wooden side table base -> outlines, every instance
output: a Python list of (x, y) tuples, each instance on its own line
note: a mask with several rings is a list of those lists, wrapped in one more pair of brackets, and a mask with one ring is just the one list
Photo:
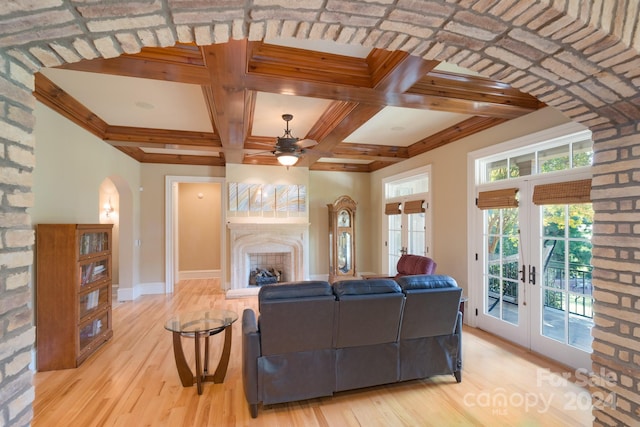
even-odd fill
[[(189, 387), (196, 383), (197, 385), (198, 394), (202, 394), (202, 382), (223, 383), (227, 371), (230, 355), (232, 336), (232, 327), (230, 325), (224, 328), (225, 335), (223, 347), (220, 360), (216, 369), (213, 375), (209, 375), (208, 371), (209, 353), (209, 337), (220, 332), (219, 330), (212, 333), (198, 333), (183, 335), (188, 337), (193, 336), (195, 355), (196, 373), (195, 376), (189, 367), (184, 354), (181, 338), (183, 334), (177, 332), (173, 332), (173, 346), (176, 365), (181, 382), (184, 387)], [(204, 360), (201, 359), (200, 338), (204, 335), (205, 341)]]

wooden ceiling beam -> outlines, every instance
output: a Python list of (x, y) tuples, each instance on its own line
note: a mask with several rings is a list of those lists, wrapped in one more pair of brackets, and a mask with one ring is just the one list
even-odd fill
[(184, 155), (166, 154), (144, 153), (140, 161), (144, 163), (169, 164), (195, 165), (208, 166), (224, 166), (226, 161), (222, 158), (217, 156), (198, 156)]
[(386, 159), (390, 159), (387, 161), (401, 161), (409, 158), (409, 153), (408, 148), (404, 147), (372, 145), (368, 144), (344, 143), (339, 143), (333, 150), (335, 157), (342, 158), (367, 159), (377, 159), (381, 160)]
[(359, 172), (366, 173), (371, 171), (369, 164), (347, 164), (343, 163), (321, 162), (317, 162), (308, 168), (311, 170), (316, 171), (348, 172)]
[(436, 67), (440, 63), (437, 61), (428, 61), (416, 56), (412, 56), (405, 52), (397, 51), (389, 51), (381, 49), (374, 49), (367, 58), (367, 62), (371, 73), (374, 88), (384, 93), (403, 93), (410, 89), (413, 85)]
[(219, 137), (212, 133), (175, 130), (155, 129), (134, 127), (118, 126), (108, 126), (104, 134), (103, 139), (110, 142), (114, 141), (113, 146), (116, 141), (123, 141), (158, 144), (179, 144), (191, 146), (210, 147), (222, 147)]
[(209, 73), (205, 67), (198, 65), (179, 63), (170, 63), (153, 59), (142, 59), (131, 56), (121, 56), (117, 58), (86, 60), (75, 63), (65, 64), (59, 67), (64, 69), (120, 76), (151, 79), (165, 81), (202, 85), (207, 85), (210, 81)]
[[(310, 166), (320, 158), (324, 156), (320, 154), (313, 154), (314, 150), (320, 152), (330, 152), (349, 135), (365, 123), (382, 109), (382, 107), (343, 102), (335, 102), (331, 106), (323, 115), (318, 123), (324, 122), (326, 124), (321, 128), (313, 129), (308, 133), (308, 137), (319, 141), (319, 144), (305, 154), (299, 163), (300, 166)], [(316, 135), (322, 135), (318, 139)]]
[(215, 126), (218, 131), (222, 145), (226, 150), (226, 160), (231, 163), (242, 163), (243, 159), (242, 149), (248, 135), (249, 111), (253, 105), (253, 95), (242, 87), (247, 67), (247, 40), (233, 40), (227, 43), (202, 47), (203, 56), (210, 76), (210, 86), (207, 86), (207, 104)]
[(334, 85), (340, 85), (360, 87), (372, 87), (371, 80), (367, 64), (363, 59), (329, 53), (309, 51), (303, 49), (273, 45), (262, 42), (255, 41), (248, 44), (248, 56), (247, 73), (256, 76), (267, 76), (284, 79), (288, 82), (316, 82)]
[(413, 144), (408, 148), (410, 158), (434, 149), (473, 134), (505, 122), (507, 119), (479, 117), (472, 117), (456, 125), (439, 132)]
[(546, 105), (534, 97), (518, 90), (505, 83), (495, 81), (481, 77), (465, 76), (439, 71), (431, 71), (409, 88), (407, 93), (429, 96), (442, 96), (450, 98), (481, 102), (489, 102), (498, 105), (511, 105), (529, 109), (533, 111)]
[(314, 82), (301, 82), (290, 80), (286, 80), (270, 76), (263, 76), (248, 74), (245, 81), (245, 88), (253, 91), (311, 97), (314, 98), (338, 100), (346, 102), (362, 103), (380, 106), (390, 106), (429, 110), (451, 112), (463, 114), (505, 118), (510, 119), (519, 117), (535, 110), (529, 107), (507, 104), (500, 104), (484, 101), (465, 99), (454, 99), (436, 95), (424, 95), (417, 93), (392, 93), (379, 91), (373, 88), (345, 86), (333, 84)]

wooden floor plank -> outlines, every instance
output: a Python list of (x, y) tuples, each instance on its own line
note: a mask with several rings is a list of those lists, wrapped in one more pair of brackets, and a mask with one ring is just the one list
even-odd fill
[[(463, 338), (463, 377), (459, 385), (451, 375), (338, 393), (332, 397), (261, 407), (257, 420), (250, 417), (242, 388), (241, 355), (241, 321), (234, 322), (230, 364), (224, 384), (204, 383), (202, 395), (198, 395), (195, 386), (182, 388), (175, 365), (171, 333), (164, 329), (164, 322), (175, 313), (210, 308), (220, 308), (235, 311), (240, 316), (245, 307), (257, 310), (257, 297), (226, 299), (217, 279), (205, 280), (187, 280), (177, 284), (174, 295), (146, 295), (134, 301), (114, 303), (113, 316), (114, 337), (77, 369), (36, 373), (34, 377), (35, 391), (33, 426), (211, 426), (385, 426), (575, 426), (592, 425), (591, 409), (583, 404), (589, 390), (563, 378), (570, 370), (479, 330), (465, 327)], [(222, 333), (211, 338), (211, 358), (214, 369), (222, 344)], [(193, 369), (193, 340), (185, 338), (183, 343), (187, 359)]]

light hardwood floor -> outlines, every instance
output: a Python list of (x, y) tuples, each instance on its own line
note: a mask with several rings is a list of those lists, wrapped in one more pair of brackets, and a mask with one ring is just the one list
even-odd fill
[[(114, 338), (77, 369), (35, 373), (34, 426), (363, 426), (580, 426), (592, 424), (589, 394), (586, 388), (563, 379), (571, 371), (476, 329), (465, 327), (463, 338), (463, 380), (458, 385), (452, 375), (339, 393), (332, 397), (259, 408), (258, 419), (251, 418), (243, 395), (241, 365), (241, 321), (234, 323), (231, 359), (224, 384), (205, 383), (202, 396), (197, 394), (195, 386), (185, 388), (181, 386), (174, 362), (170, 333), (163, 328), (164, 321), (174, 313), (206, 308), (222, 308), (236, 311), (240, 315), (245, 308), (257, 309), (257, 297), (226, 300), (217, 280), (187, 280), (179, 284), (174, 295), (142, 296), (135, 301), (115, 304), (113, 312)], [(221, 333), (211, 339), (211, 360), (216, 362), (223, 338)], [(193, 341), (185, 339), (184, 346), (188, 359), (193, 367)]]

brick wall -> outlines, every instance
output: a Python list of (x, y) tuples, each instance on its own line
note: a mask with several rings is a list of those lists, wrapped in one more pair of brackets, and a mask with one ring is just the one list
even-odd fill
[(593, 196), (596, 218), (593, 253), (595, 312), (593, 367), (593, 397), (616, 395), (615, 405), (595, 405), (596, 425), (636, 424), (640, 421), (638, 369), (640, 362), (640, 238), (640, 144), (639, 131), (640, 36), (638, 3), (612, 0), (590, 1), (447, 0), (443, 1), (387, 0), (340, 1), (334, 0), (224, 0), (213, 2), (178, 0), (142, 0), (126, 2), (75, 0), (41, 0), (29, 2), (0, 1), (0, 141), (3, 146), (0, 155), (0, 425), (27, 425), (31, 416), (32, 386), (28, 365), (34, 337), (29, 269), (32, 259), (33, 234), (26, 209), (33, 203), (31, 173), (34, 165), (32, 75), (39, 67), (136, 52), (143, 46), (170, 46), (179, 41), (206, 45), (245, 37), (255, 40), (277, 36), (332, 40), (374, 47), (403, 50), (426, 58), (452, 62), (504, 81), (531, 94), (592, 129), (596, 143)]
[(30, 287), (30, 268), (33, 261), (32, 247), (34, 240), (34, 234), (26, 208), (33, 205), (34, 198), (31, 192), (34, 162), (33, 111), (35, 101), (31, 93), (33, 89), (32, 73), (3, 54), (0, 59), (0, 158), (0, 425), (28, 425), (31, 418), (31, 403), (34, 397), (34, 391), (31, 385), (32, 373), (29, 367), (31, 360), (31, 351), (35, 338), (35, 329), (33, 323), (33, 296)]

